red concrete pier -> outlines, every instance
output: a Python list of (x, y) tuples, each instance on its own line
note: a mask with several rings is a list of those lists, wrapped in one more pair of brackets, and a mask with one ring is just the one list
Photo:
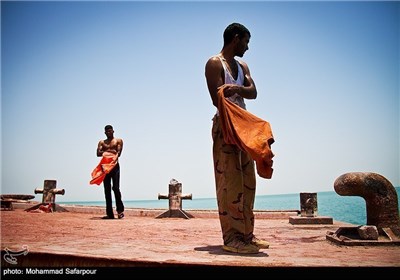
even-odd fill
[[(326, 239), (327, 233), (349, 224), (338, 221), (328, 224), (289, 224), (289, 217), (298, 215), (297, 211), (256, 211), (255, 234), (260, 238), (270, 241), (270, 249), (261, 249), (258, 254), (244, 255), (229, 253), (222, 250), (222, 239), (218, 217), (215, 211), (185, 210), (195, 217), (190, 219), (174, 218), (155, 219), (166, 209), (126, 209), (124, 219), (105, 220), (101, 219), (105, 212), (103, 207), (90, 207), (58, 205), (67, 211), (48, 213), (27, 212), (23, 210), (30, 206), (16, 203), (11, 211), (1, 211), (1, 231), (2, 269), (23, 267), (60, 268), (110, 267), (119, 268), (148, 267), (183, 267), (232, 268), (336, 268), (400, 268), (400, 246), (393, 245), (377, 246), (345, 246), (334, 243)], [(6, 262), (4, 255), (9, 251), (20, 252), (27, 248), (27, 253), (15, 256), (16, 264)]]

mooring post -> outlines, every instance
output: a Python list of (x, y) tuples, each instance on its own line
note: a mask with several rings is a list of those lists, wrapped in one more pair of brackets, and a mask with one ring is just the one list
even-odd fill
[(318, 216), (318, 212), (317, 193), (302, 192), (300, 195), (300, 216), (293, 216), (289, 217), (289, 222), (292, 224), (333, 224), (333, 220), (332, 217), (322, 216)]
[(170, 182), (169, 187), (169, 193), (168, 195), (158, 194), (158, 199), (169, 199), (169, 210), (156, 217), (157, 218), (174, 217), (187, 218), (185, 219), (193, 218), (193, 216), (183, 210), (182, 209), (182, 199), (192, 199), (192, 194), (187, 194), (183, 195), (182, 192), (182, 184), (177, 181), (173, 178)]
[(367, 221), (367, 225), (371, 225), (376, 226), (380, 234), (392, 234), (395, 236), (400, 237), (400, 224), (397, 192), (394, 187), (386, 178), (379, 174), (368, 172), (353, 172), (349, 173), (346, 173), (337, 178), (334, 183), (334, 188), (337, 193), (342, 196), (358, 196), (363, 197), (366, 203)]
[(337, 178), (334, 183), (334, 188), (337, 194), (344, 196), (358, 196), (363, 197), (366, 203), (367, 221), (367, 225), (347, 226), (338, 228), (335, 232), (331, 231), (327, 233), (326, 238), (336, 243), (348, 246), (357, 245), (380, 245), (385, 244), (396, 245), (400, 245), (400, 230), (399, 213), (397, 192), (393, 186), (386, 178), (379, 174), (368, 172), (350, 172), (342, 175)]
[(300, 200), (301, 216), (306, 217), (316, 217), (317, 215), (318, 210), (317, 201), (317, 193), (306, 193), (302, 192), (304, 193), (300, 193)]
[(56, 210), (56, 204), (55, 202), (56, 194), (59, 194), (64, 195), (66, 190), (62, 189), (58, 189), (56, 188), (57, 182), (56, 180), (45, 180), (44, 183), (44, 187), (42, 188), (36, 188), (34, 191), (35, 194), (39, 194), (41, 193), (43, 194), (42, 199), (42, 203), (26, 209), (26, 211), (31, 210), (38, 208), (42, 205), (46, 204), (51, 204), (52, 208), (52, 211), (55, 212)]

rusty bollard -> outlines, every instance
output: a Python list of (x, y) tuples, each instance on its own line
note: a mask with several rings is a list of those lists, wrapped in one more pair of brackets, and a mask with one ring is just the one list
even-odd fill
[[(56, 180), (45, 180), (44, 183), (44, 187), (42, 188), (36, 188), (34, 191), (35, 194), (42, 193), (43, 195), (42, 199), (42, 203), (39, 204), (34, 206), (24, 210), (26, 211), (33, 210), (38, 208), (42, 205), (48, 205), (50, 204), (52, 208), (52, 211), (55, 212), (57, 208), (56, 207), (55, 199), (57, 194), (65, 195), (65, 190), (63, 189), (58, 189), (56, 188), (57, 182)], [(61, 210), (65, 211), (65, 208)], [(61, 207), (58, 208), (61, 209)]]
[(158, 194), (158, 199), (169, 199), (169, 210), (163, 213), (156, 217), (157, 218), (173, 217), (180, 218), (184, 218), (188, 219), (193, 217), (192, 215), (182, 210), (182, 199), (192, 199), (192, 195), (190, 194), (183, 195), (182, 192), (182, 184), (177, 181), (173, 178), (170, 182), (169, 187), (169, 194), (167, 195)]
[(333, 224), (333, 220), (332, 217), (322, 216), (318, 216), (318, 212), (317, 193), (302, 192), (300, 195), (300, 216), (293, 216), (289, 217), (289, 223), (294, 224)]
[(300, 193), (300, 200), (301, 216), (306, 217), (316, 217), (317, 215), (318, 210), (317, 201), (317, 193)]
[(334, 183), (334, 188), (337, 193), (342, 196), (358, 196), (363, 197), (366, 203), (367, 221), (367, 225), (376, 226), (380, 234), (392, 235), (394, 234), (397, 238), (400, 237), (400, 227), (399, 216), (398, 199), (396, 190), (388, 180), (380, 174), (367, 172), (352, 172), (350, 173), (346, 173), (337, 178)]

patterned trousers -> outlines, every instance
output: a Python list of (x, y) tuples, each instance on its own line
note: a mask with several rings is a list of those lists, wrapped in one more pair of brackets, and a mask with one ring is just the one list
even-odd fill
[(222, 233), (224, 243), (226, 244), (236, 238), (246, 241), (252, 238), (254, 227), (254, 215), (253, 210), (255, 198), (256, 182), (254, 161), (247, 152), (242, 151), (235, 145), (225, 144), (219, 118), (216, 114), (213, 119), (212, 133), (213, 143), (213, 155), (217, 202)]

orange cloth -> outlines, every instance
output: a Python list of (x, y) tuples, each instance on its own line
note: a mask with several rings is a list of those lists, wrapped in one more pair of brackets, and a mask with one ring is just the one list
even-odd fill
[(225, 98), (222, 88), (218, 92), (218, 109), (221, 122), (221, 126), (223, 131), (224, 141), (229, 144), (235, 144), (242, 150), (248, 152), (256, 163), (257, 172), (260, 177), (268, 179), (272, 178), (273, 168), (272, 169), (274, 155), (271, 149), (271, 145), (275, 142), (269, 122), (263, 120), (254, 115)]
[(100, 185), (103, 181), (105, 176), (114, 168), (118, 161), (118, 156), (119, 155), (108, 152), (104, 152), (102, 158), (99, 163), (94, 169), (91, 174), (92, 179), (89, 184), (95, 184)]

